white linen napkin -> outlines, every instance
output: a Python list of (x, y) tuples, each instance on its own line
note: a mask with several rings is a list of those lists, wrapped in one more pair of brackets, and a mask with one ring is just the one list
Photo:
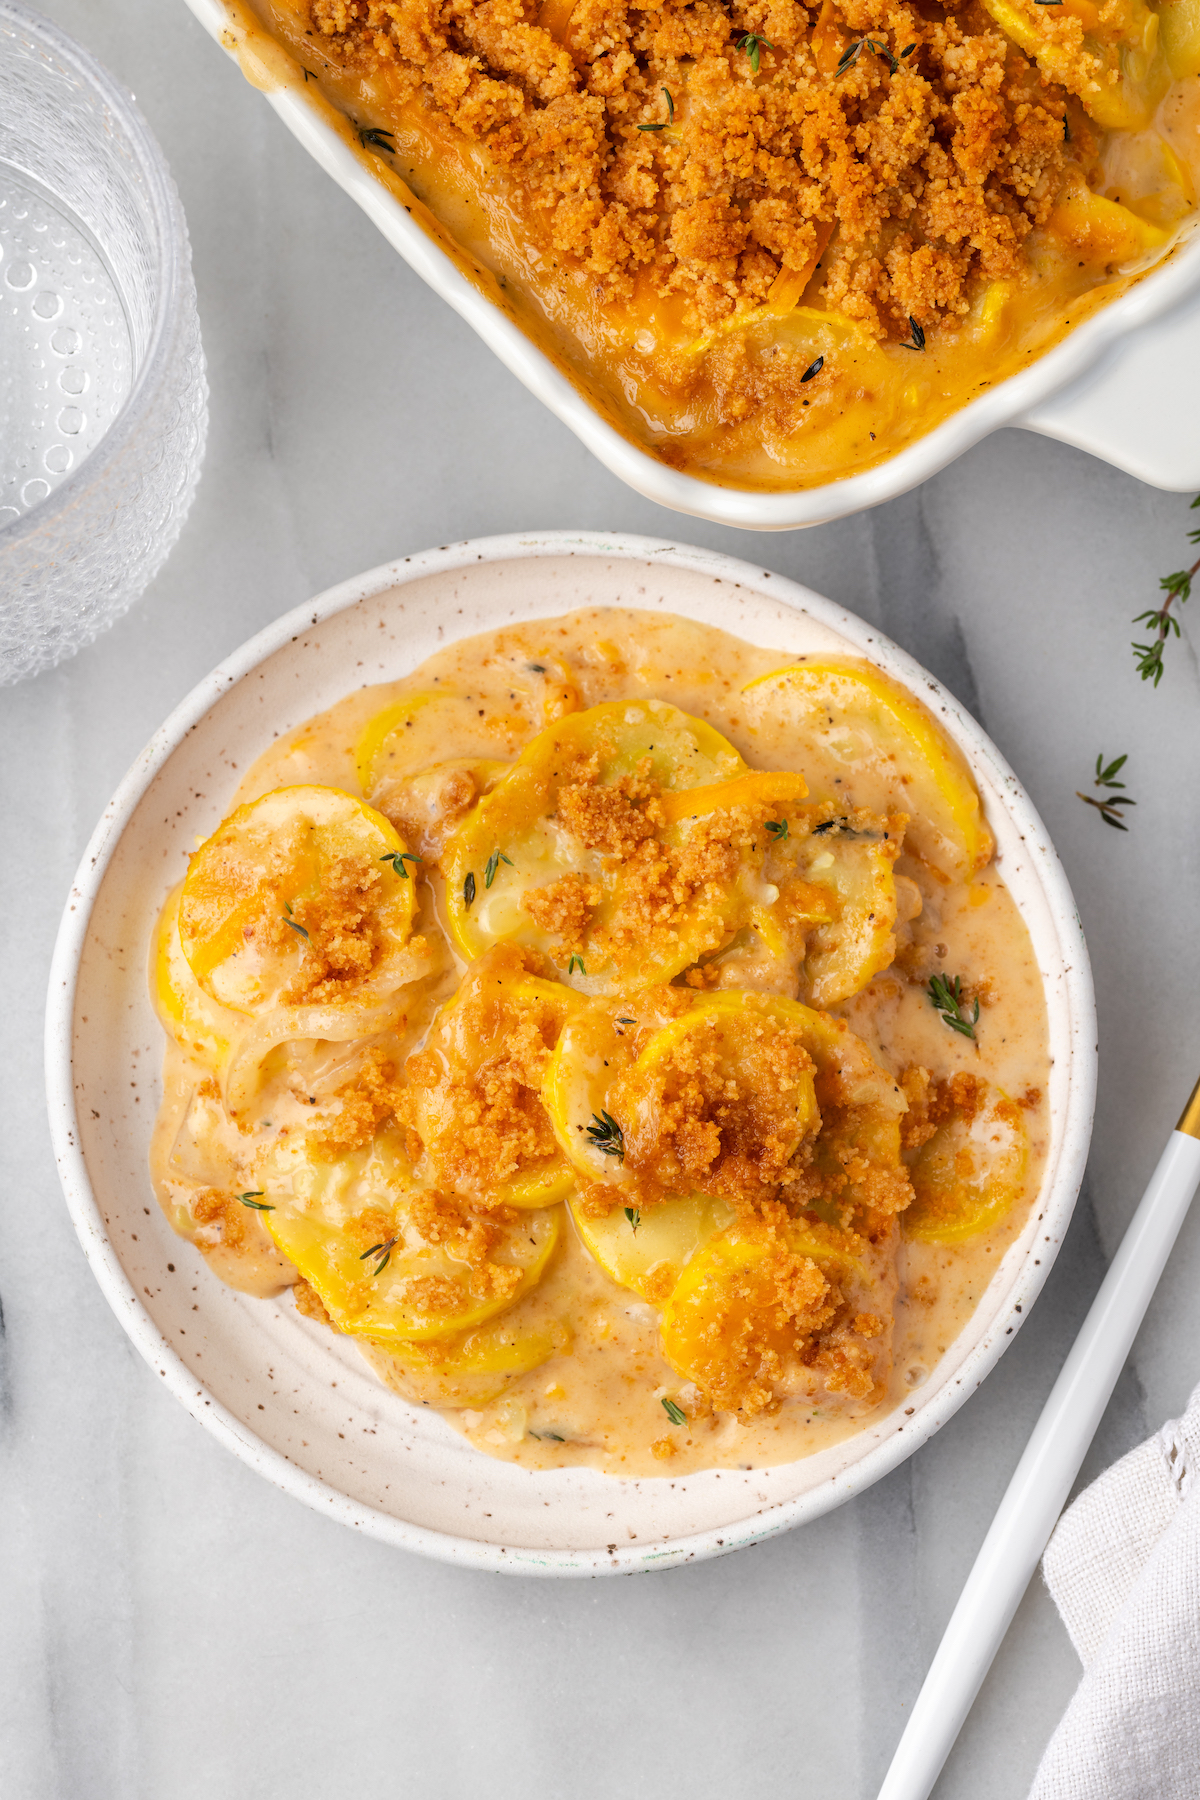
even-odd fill
[(1195, 1800), (1200, 1793), (1200, 1387), (1196, 1388), (1183, 1415), (1119, 1461), (1080, 1495), (1059, 1520), (1042, 1562), (1044, 1577), (1084, 1666), (1084, 1676), (1039, 1765), (1029, 1800)]

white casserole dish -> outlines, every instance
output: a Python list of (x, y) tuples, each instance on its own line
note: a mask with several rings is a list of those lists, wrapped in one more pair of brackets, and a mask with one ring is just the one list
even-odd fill
[[(672, 509), (723, 524), (757, 530), (778, 530), (818, 524), (880, 504), (920, 484), (985, 436), (1004, 426), (1020, 426), (1085, 449), (1152, 485), (1177, 492), (1200, 488), (1200, 434), (1195, 427), (1195, 397), (1200, 390), (1200, 231), (1178, 244), (1162, 266), (1080, 326), (1026, 370), (1006, 380), (877, 468), (816, 487), (773, 495), (719, 487), (669, 468), (609, 425), (544, 353), (474, 285), (304, 98), (303, 89), (275, 88), (265, 95), (276, 112), (310, 154), (362, 208), (415, 272), (459, 313), (510, 370), (616, 475), (639, 493)], [(186, 0), (192, 12), (235, 59), (245, 39), (222, 0)]]
[[(340, 585), (272, 625), (212, 673), (167, 721), (123, 781), (85, 852), (60, 929), (50, 981), (46, 1046), (50, 1123), (67, 1202), (98, 1281), (135, 1345), (177, 1398), (248, 1465), (326, 1515), (405, 1548), (479, 1567), (557, 1576), (640, 1570), (721, 1554), (822, 1514), (886, 1474), (945, 1423), (998, 1360), (1043, 1284), (1070, 1219), (1086, 1157), (1095, 1089), (1095, 1012), (1086, 949), (1062, 868), (1028, 799), (983, 731), (908, 656), (853, 615), (790, 581), (724, 556), (649, 539), (551, 533), (478, 540), (404, 559)], [(299, 1316), (289, 1301), (257, 1301), (224, 1286), (190, 1245), (174, 1236), (152, 1197), (147, 1164), (164, 1040), (148, 994), (147, 961), (154, 920), (189, 851), (225, 815), (239, 775), (274, 738), (361, 684), (398, 678), (454, 637), (586, 605), (616, 604), (681, 613), (790, 654), (823, 646), (873, 658), (932, 707), (971, 763), (997, 843), (998, 865), (1026, 920), (1045, 981), (1051, 1043), (1051, 1141), (1041, 1193), (968, 1324), (903, 1412), (879, 1418), (837, 1447), (785, 1467), (622, 1482), (584, 1468), (535, 1473), (478, 1453), (433, 1411), (410, 1407), (378, 1383), (352, 1345)]]

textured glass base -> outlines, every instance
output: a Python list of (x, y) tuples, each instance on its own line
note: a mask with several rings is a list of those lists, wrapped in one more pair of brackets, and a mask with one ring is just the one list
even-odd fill
[(178, 538), (198, 478), (207, 424), (207, 394), (186, 228), (175, 189), (157, 146), (133, 103), (92, 59), (52, 26), (12, 0), (0, 0), (0, 683), (45, 669), (86, 643), (138, 598)]
[(132, 337), (117, 284), (97, 246), (78, 220), (10, 166), (0, 164), (0, 528), (45, 499), (94, 447), (128, 400), (133, 380)]

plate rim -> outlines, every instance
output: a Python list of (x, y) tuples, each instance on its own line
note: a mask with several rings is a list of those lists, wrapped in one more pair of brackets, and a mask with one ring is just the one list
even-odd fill
[[(1096, 1082), (1096, 1015), (1090, 963), (1074, 899), (1046, 829), (1016, 776), (980, 725), (915, 659), (867, 621), (790, 578), (716, 551), (634, 534), (560, 530), (473, 538), (394, 560), (336, 584), (270, 623), (215, 666), (170, 713), (123, 777), (88, 841), (69, 892), (50, 963), (44, 1047), (47, 1103), (51, 1138), (64, 1196), (86, 1258), (108, 1303), (140, 1354), (189, 1412), (243, 1462), (313, 1509), (376, 1538), (446, 1562), (503, 1572), (582, 1577), (664, 1568), (723, 1555), (819, 1517), (873, 1484), (934, 1435), (990, 1372), (1016, 1334), (1052, 1268), (1076, 1203), (1090, 1139)], [(563, 554), (661, 564), (718, 578), (804, 611), (863, 647), (876, 645), (912, 691), (950, 718), (952, 736), (966, 739), (991, 766), (1019, 823), (1062, 944), (1073, 1058), (1056, 1182), (1046, 1197), (1051, 1242), (1034, 1265), (1027, 1259), (1007, 1305), (960, 1364), (954, 1388), (909, 1421), (901, 1418), (859, 1462), (808, 1493), (776, 1503), (752, 1518), (669, 1540), (598, 1550), (541, 1550), (488, 1543), (417, 1525), (349, 1496), (331, 1482), (309, 1474), (242, 1424), (187, 1366), (144, 1307), (109, 1238), (87, 1171), (75, 1107), (73, 1044), (76, 984), (92, 911), (125, 827), (162, 766), (223, 695), (297, 635), (387, 589), (483, 562), (508, 562)]]

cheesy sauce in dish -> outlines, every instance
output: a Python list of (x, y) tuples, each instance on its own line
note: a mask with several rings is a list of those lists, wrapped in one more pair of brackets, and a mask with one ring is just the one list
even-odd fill
[(1200, 154), (1200, 0), (608, 0), (238, 0), (229, 7), (244, 68), (263, 85), (293, 84), (620, 431), (673, 467), (726, 486), (783, 491), (821, 484), (880, 462), (1047, 349), (1161, 258), (1194, 215)]
[(385, 1383), (413, 1403), (436, 1407), (480, 1449), (530, 1467), (587, 1464), (622, 1476), (789, 1462), (847, 1435), (911, 1395), (964, 1324), (1038, 1192), (1047, 1139), (1044, 993), (1025, 926), (992, 862), (993, 844), (968, 767), (924, 706), (868, 661), (817, 654), (790, 660), (681, 618), (599, 608), (492, 632), (442, 650), (404, 681), (361, 690), (277, 742), (253, 767), (162, 911), (152, 955), (153, 994), (169, 1039), (151, 1169), (165, 1213), (226, 1281), (352, 1339)]

